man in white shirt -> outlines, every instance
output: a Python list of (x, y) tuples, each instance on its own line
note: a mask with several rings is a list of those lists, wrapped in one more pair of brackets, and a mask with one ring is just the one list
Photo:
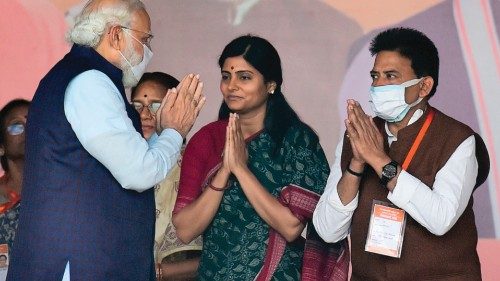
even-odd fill
[(333, 164), (326, 188), (314, 212), (313, 221), (320, 236), (327, 242), (336, 242), (350, 234), (352, 249), (352, 280), (417, 280), (426, 279), (481, 280), (480, 267), (476, 249), (477, 235), (472, 208), (472, 191), (484, 181), (488, 171), (488, 156), (481, 138), (465, 125), (445, 115), (429, 105), (428, 100), (437, 90), (439, 72), (439, 61), (438, 52), (432, 41), (421, 32), (407, 28), (394, 28), (379, 33), (372, 41), (370, 51), (376, 58), (371, 72), (372, 82), (370, 104), (377, 117), (373, 119), (365, 113), (357, 101), (347, 100), (346, 133), (337, 147)]
[(94, 0), (87, 4), (69, 34), (69, 38), (74, 44), (70, 52), (42, 79), (33, 100), (35, 110), (28, 116), (26, 150), (26, 169), (19, 226), (7, 280), (155, 280), (153, 262), (154, 204), (153, 186), (164, 179), (179, 157), (183, 139), (187, 135), (205, 102), (202, 92), (203, 85), (198, 76), (191, 74), (185, 77), (178, 87), (169, 90), (156, 114), (158, 136), (146, 141), (142, 136), (138, 112), (127, 102), (124, 88), (134, 86), (139, 80), (152, 56), (150, 20), (143, 3), (138, 0)]

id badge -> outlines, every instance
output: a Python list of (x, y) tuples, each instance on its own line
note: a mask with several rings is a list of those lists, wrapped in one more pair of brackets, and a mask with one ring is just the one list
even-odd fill
[(372, 206), (368, 233), (365, 246), (365, 251), (397, 258), (400, 259), (406, 221), (406, 215), (405, 211), (396, 207), (386, 202), (374, 200)]
[(9, 251), (8, 244), (0, 244), (0, 280), (6, 280), (7, 273), (8, 269), (9, 261)]
[(5, 268), (7, 268), (9, 263), (9, 251), (8, 244), (0, 244), (0, 269)]

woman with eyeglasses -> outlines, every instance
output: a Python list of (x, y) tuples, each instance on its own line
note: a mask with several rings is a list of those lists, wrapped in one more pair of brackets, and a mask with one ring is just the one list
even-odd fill
[(1, 166), (4, 172), (0, 179), (0, 254), (6, 255), (11, 248), (14, 240), (17, 227), (19, 214), (22, 184), (22, 179), (24, 166), (25, 146), (25, 136), (24, 131), (30, 102), (22, 99), (17, 99), (10, 102), (0, 110), (0, 160)]
[[(165, 179), (155, 187), (156, 214), (155, 237), (154, 251), (157, 268), (157, 280), (176, 280), (195, 280), (202, 246), (201, 236), (187, 244), (182, 243), (176, 236), (174, 227), (171, 220), (171, 215), (177, 195), (178, 185), (180, 174), (180, 159), (177, 166), (173, 167)], [(140, 116), (143, 134), (144, 138), (148, 140), (156, 137), (156, 120), (155, 115), (161, 104), (162, 99), (166, 94), (168, 89), (176, 87), (179, 83), (177, 79), (169, 75), (162, 72), (151, 72), (143, 75), (136, 87), (132, 88), (131, 95), (132, 106), (139, 112)]]

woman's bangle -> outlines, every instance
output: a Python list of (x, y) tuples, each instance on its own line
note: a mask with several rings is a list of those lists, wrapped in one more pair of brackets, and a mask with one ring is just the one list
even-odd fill
[(228, 184), (224, 187), (222, 188), (216, 187), (210, 183), (208, 185), (210, 188), (216, 191), (220, 191), (219, 192), (226, 190), (229, 186), (229, 181)]
[(362, 172), (356, 172), (350, 169), (350, 163), (349, 163), (346, 169), (347, 172), (357, 177), (362, 177), (364, 173)]

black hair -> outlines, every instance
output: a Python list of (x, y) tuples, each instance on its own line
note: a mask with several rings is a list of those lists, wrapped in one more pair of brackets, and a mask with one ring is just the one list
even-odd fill
[(381, 32), (372, 40), (369, 49), (372, 56), (382, 51), (396, 51), (402, 56), (408, 58), (411, 62), (411, 66), (418, 79), (424, 76), (431, 76), (435, 82), (429, 94), (429, 98), (433, 96), (438, 85), (439, 73), (439, 56), (437, 48), (431, 40), (423, 33), (415, 29), (402, 27), (396, 27)]
[[(268, 40), (252, 35), (244, 35), (233, 40), (225, 46), (219, 58), (218, 63), (221, 69), (226, 59), (233, 57), (241, 56), (264, 76), (264, 83), (273, 82), (277, 84), (273, 94), (270, 94), (267, 101), (266, 115), (264, 121), (264, 128), (270, 135), (275, 144), (275, 153), (282, 142), (285, 135), (289, 128), (298, 124), (303, 124), (297, 114), (291, 107), (284, 96), (281, 90), (281, 86), (283, 81), (282, 74), (281, 61), (277, 51)], [(224, 100), (219, 110), (219, 120), (229, 118), (230, 110)]]
[[(5, 124), (7, 116), (16, 108), (25, 106), (28, 107), (31, 103), (30, 101), (23, 99), (14, 99), (5, 105), (0, 111), (0, 144), (3, 145), (5, 141), (6, 135), (6, 124)], [(4, 171), (8, 171), (8, 164), (7, 157), (3, 154), (0, 158), (0, 163)]]
[(175, 87), (180, 83), (179, 80), (172, 76), (168, 74), (161, 72), (147, 72), (142, 75), (142, 76), (137, 85), (131, 89), (131, 100), (135, 95), (136, 91), (139, 86), (144, 83), (149, 81), (154, 82), (168, 89)]

